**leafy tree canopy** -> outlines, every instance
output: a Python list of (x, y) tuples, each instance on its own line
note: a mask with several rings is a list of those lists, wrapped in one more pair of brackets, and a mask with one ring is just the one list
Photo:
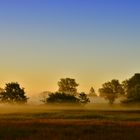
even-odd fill
[(124, 91), (121, 84), (120, 84), (118, 80), (114, 79), (110, 82), (107, 82), (102, 85), (102, 88), (99, 89), (100, 96), (105, 98), (105, 99), (109, 101), (110, 104), (113, 104), (116, 98), (120, 95), (124, 94)]
[(1, 92), (0, 93), (0, 102), (5, 103), (26, 103), (28, 98), (26, 97), (25, 93), (24, 88), (21, 88), (19, 84), (17, 82), (14, 82), (10, 83), (6, 84), (6, 85), (5, 89)]
[(58, 81), (59, 90), (58, 91), (63, 93), (70, 94), (76, 94), (77, 93), (77, 89), (78, 85), (75, 80), (76, 79), (67, 78), (63, 78), (65, 79), (60, 79), (59, 83)]
[(129, 79), (130, 80), (125, 80), (123, 83), (126, 93), (126, 95), (127, 99), (121, 102), (126, 103), (131, 103), (132, 101), (132, 103), (136, 102), (140, 102), (140, 73), (136, 73), (136, 74)]

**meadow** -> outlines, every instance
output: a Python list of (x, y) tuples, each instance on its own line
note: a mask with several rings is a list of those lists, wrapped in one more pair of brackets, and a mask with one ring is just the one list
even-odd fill
[(65, 105), (61, 106), (52, 106), (34, 105), (18, 106), (0, 105), (0, 139), (5, 140), (39, 140), (37, 139), (46, 140), (113, 140), (111, 139), (118, 140), (125, 140), (140, 139), (140, 111), (138, 106), (132, 107), (121, 106), (119, 105), (110, 106), (108, 105), (95, 104), (84, 107), (78, 107)]

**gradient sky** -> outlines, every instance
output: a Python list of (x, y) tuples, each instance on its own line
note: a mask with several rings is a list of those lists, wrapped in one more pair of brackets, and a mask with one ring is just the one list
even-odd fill
[(25, 87), (28, 94), (35, 94), (45, 90), (49, 90), (52, 91), (57, 90), (57, 81), (61, 78), (70, 77), (75, 78), (80, 85), (79, 87), (79, 91), (88, 91), (92, 85), (96, 90), (105, 82), (114, 78), (121, 80), (131, 77), (136, 72), (140, 72), (140, 66), (139, 62), (140, 58), (140, 0), (0, 0), (0, 62), (1, 66), (0, 73), (0, 84), (2, 88), (6, 82), (17, 81), (24, 87)]

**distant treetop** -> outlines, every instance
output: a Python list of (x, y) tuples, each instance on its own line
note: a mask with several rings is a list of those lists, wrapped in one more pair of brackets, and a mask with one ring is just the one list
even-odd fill
[(89, 92), (89, 96), (93, 97), (97, 97), (97, 93), (96, 95), (94, 88), (92, 86)]
[(58, 91), (63, 93), (70, 94), (76, 94), (77, 92), (77, 88), (79, 84), (76, 83), (75, 79), (67, 78), (63, 78), (59, 80), (61, 81), (58, 82), (59, 90)]

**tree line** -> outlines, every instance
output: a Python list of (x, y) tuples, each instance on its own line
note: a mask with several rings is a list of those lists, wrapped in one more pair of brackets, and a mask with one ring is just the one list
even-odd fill
[[(124, 99), (120, 102), (124, 104), (133, 103), (140, 103), (140, 73), (136, 73), (135, 75), (130, 78), (125, 80), (121, 83), (120, 84), (119, 80), (115, 79), (112, 80), (104, 83), (100, 89), (99, 87), (98, 93), (99, 91), (99, 96), (105, 98), (111, 104), (113, 104), (117, 98), (122, 97), (124, 97)], [(58, 87), (59, 87), (57, 92), (50, 92), (47, 97), (43, 97), (41, 101), (45, 104), (53, 103), (54, 104), (69, 103), (71, 104), (84, 105), (90, 102), (89, 96), (90, 97), (96, 97), (97, 95), (93, 87), (91, 88), (89, 93), (88, 95), (84, 92), (78, 93), (77, 90), (77, 86), (78, 88), (79, 84), (77, 84), (75, 79), (69, 78), (63, 78), (58, 81)], [(15, 82), (11, 82), (13, 83), (8, 83), (6, 84), (4, 89), (0, 89), (0, 103), (22, 104), (26, 104), (29, 98), (26, 95), (24, 88), (21, 87), (19, 83)]]

